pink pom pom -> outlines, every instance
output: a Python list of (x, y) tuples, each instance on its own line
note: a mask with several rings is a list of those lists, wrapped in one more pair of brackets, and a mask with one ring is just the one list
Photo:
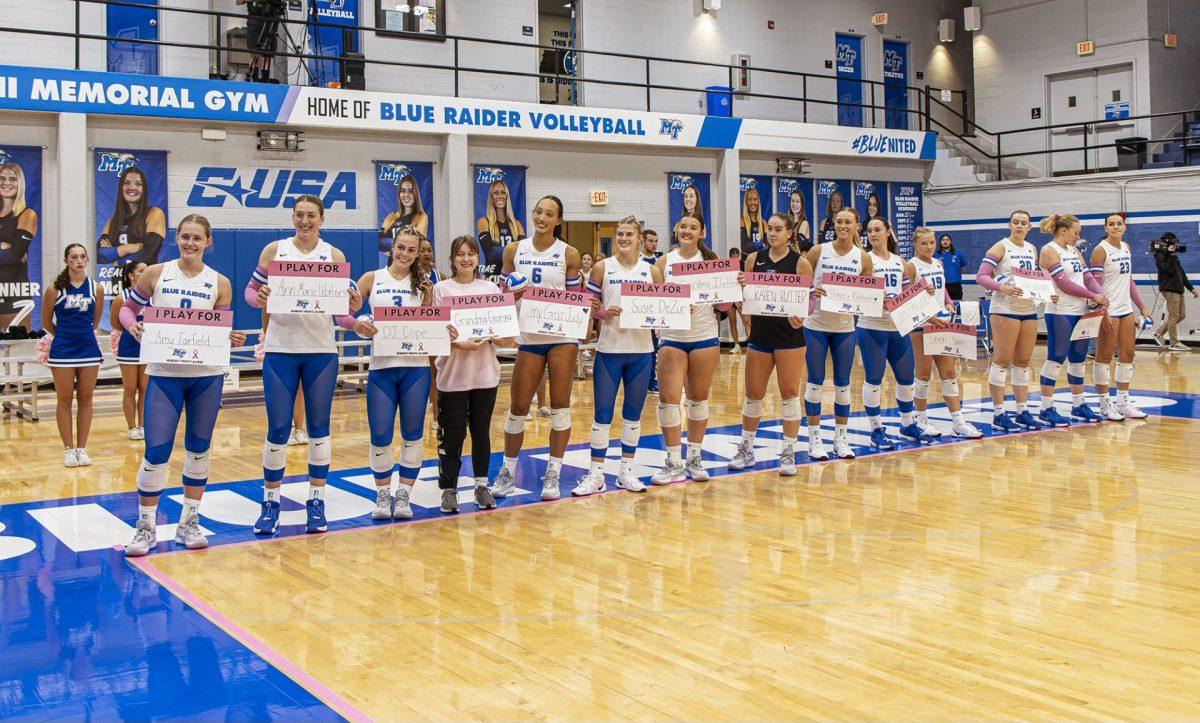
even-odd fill
[(49, 334), (38, 340), (35, 349), (35, 357), (38, 363), (44, 365), (48, 362), (50, 347), (54, 336)]
[(258, 362), (262, 362), (265, 358), (265, 348), (263, 343), (259, 341), (259, 343), (255, 345), (253, 355), (254, 353), (254, 359)]
[(122, 333), (120, 330), (113, 330), (110, 334), (110, 343), (111, 351), (115, 354), (117, 353), (119, 345), (119, 341)]

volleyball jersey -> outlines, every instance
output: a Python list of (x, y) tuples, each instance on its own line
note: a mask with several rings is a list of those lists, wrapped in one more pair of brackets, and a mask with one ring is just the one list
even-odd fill
[[(682, 342), (691, 342), (704, 341), (718, 337), (718, 319), (712, 304), (704, 303), (690, 305), (691, 326), (690, 330), (676, 330), (664, 329), (659, 332), (659, 338), (665, 341)], [(672, 271), (672, 264), (704, 260), (699, 251), (693, 256), (689, 258), (684, 258), (678, 249), (673, 249), (666, 254), (664, 276), (666, 280), (671, 280), (673, 276)]]
[[(602, 307), (621, 306), (620, 288), (622, 283), (629, 282), (653, 283), (652, 266), (639, 258), (632, 268), (625, 268), (615, 256), (604, 259), (600, 262), (603, 267)], [(597, 351), (605, 353), (652, 353), (654, 348), (650, 329), (620, 329), (620, 322), (618, 318), (601, 322), (597, 347)]]
[[(792, 327), (788, 319), (784, 317), (752, 315), (748, 340), (748, 344), (769, 348), (790, 348), (799, 346), (804, 344), (803, 330)], [(789, 248), (786, 254), (777, 261), (770, 257), (770, 248), (765, 248), (755, 254), (754, 266), (746, 270), (756, 273), (771, 273), (794, 274), (801, 255)]]
[(89, 277), (77, 287), (68, 283), (66, 288), (58, 291), (54, 307), (55, 330), (48, 357), (48, 365), (54, 367), (73, 367), (99, 365), (103, 359), (94, 331), (94, 312), (97, 301), (97, 282)]
[[(1061, 247), (1051, 241), (1059, 255), (1059, 263), (1062, 267), (1066, 280), (1083, 287), (1084, 283), (1084, 277), (1087, 267), (1079, 251), (1072, 245)], [(1045, 305), (1045, 313), (1076, 316), (1084, 314), (1087, 309), (1089, 299), (1073, 296), (1060, 289), (1056, 289), (1058, 302), (1048, 301)]]
[(1110, 242), (1106, 241), (1100, 245), (1105, 252), (1105, 259), (1102, 269), (1102, 283), (1104, 295), (1109, 301), (1108, 312), (1111, 317), (1125, 316), (1135, 310), (1129, 287), (1132, 274), (1132, 259), (1129, 245), (1121, 241), (1119, 248), (1113, 247)]
[[(903, 288), (904, 274), (904, 264), (902, 259), (898, 254), (890, 253), (886, 260), (873, 252), (869, 252), (873, 267), (873, 277), (884, 279), (884, 299), (892, 298), (898, 296)], [(886, 331), (897, 331), (894, 322), (885, 308), (882, 317), (874, 317), (863, 315), (858, 318), (858, 326), (862, 328)]]
[[(196, 276), (189, 278), (180, 267), (177, 259), (163, 263), (163, 268), (150, 302), (151, 306), (170, 308), (192, 308), (209, 310), (214, 308), (218, 292), (219, 273), (206, 264)], [(224, 366), (149, 364), (146, 371), (149, 375), (168, 377), (199, 377), (224, 374)], [(272, 317), (271, 328), (276, 320)]]
[[(826, 273), (838, 273), (858, 275), (862, 270), (862, 250), (854, 243), (845, 254), (838, 255), (830, 242), (819, 245), (820, 250), (818, 261), (814, 269), (814, 286), (820, 289), (822, 276)], [(804, 323), (805, 328), (828, 333), (846, 333), (855, 331), (855, 320), (852, 314), (825, 311), (820, 309), (819, 301)]]
[[(336, 353), (333, 323), (330, 316), (322, 314), (277, 314), (271, 315), (265, 336), (264, 347), (266, 352), (281, 353)], [(300, 261), (334, 261), (333, 246), (320, 239), (312, 251), (305, 253), (296, 248), (294, 236), (277, 241), (275, 260)]]
[[(420, 306), (422, 302), (421, 293), (412, 291), (410, 279), (406, 276), (402, 279), (396, 279), (385, 266), (375, 272), (372, 289), (369, 300), (372, 309), (385, 306)], [(428, 367), (429, 357), (425, 355), (376, 356), (372, 354), (370, 369), (384, 369), (398, 367)]]
[[(1015, 269), (1032, 270), (1037, 269), (1037, 254), (1032, 243), (1026, 242), (1019, 246), (1013, 243), (1010, 238), (1006, 237), (1000, 241), (1002, 247), (1003, 255), (995, 265), (995, 277), (1011, 277)], [(1000, 291), (992, 291), (990, 313), (1029, 315), (1036, 313), (1035, 303), (1027, 297), (1011, 297)]]
[[(530, 286), (562, 290), (566, 290), (566, 252), (568, 245), (564, 241), (556, 239), (548, 249), (539, 252), (535, 247), (533, 237), (520, 239), (514, 259), (514, 270), (527, 278)], [(558, 344), (570, 341), (565, 337), (522, 332), (517, 340), (517, 344)]]
[(946, 285), (944, 268), (940, 260), (936, 258), (931, 258), (930, 262), (925, 262), (915, 255), (911, 260), (918, 277), (923, 280), (932, 287), (939, 302), (943, 301), (945, 297), (945, 285)]

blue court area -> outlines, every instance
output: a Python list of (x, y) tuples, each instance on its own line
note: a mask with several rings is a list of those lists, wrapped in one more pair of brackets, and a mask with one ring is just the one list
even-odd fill
[[(11, 505), (0, 509), (0, 718), (23, 720), (341, 720), (335, 709), (129, 562), (117, 548), (131, 537), (137, 502), (133, 492)], [(200, 512), (212, 546), (254, 542), (251, 529), (261, 498), (260, 480), (210, 485)], [(369, 468), (332, 471), (327, 502), (331, 531), (411, 522), (372, 522), (374, 484)], [(761, 484), (774, 484), (781, 433), (779, 421), (760, 426), (756, 468), (735, 473), (726, 468), (741, 434), (737, 424), (711, 429), (705, 441), (704, 461), (719, 486), (723, 475), (762, 472)], [(1200, 396), (1136, 391), (1131, 401), (1154, 417), (1200, 420)], [(500, 502), (499, 514), (512, 507), (540, 502), (534, 493), (548, 453), (543, 449), (523, 453), (517, 476), (520, 493)], [(424, 463), (412, 499), (416, 520), (440, 517), (435, 460)], [(303, 535), (305, 480), (285, 479), (281, 537)], [(662, 439), (658, 435), (645, 437), (637, 457), (637, 472), (645, 481), (663, 463)], [(587, 442), (574, 445), (565, 459), (564, 496), (587, 467), (590, 454)], [(852, 442), (860, 457), (872, 456), (866, 419), (860, 415), (852, 420)], [(969, 418), (989, 437), (990, 405), (977, 401), (965, 406)], [(179, 518), (180, 492), (176, 489), (165, 494), (158, 514), (161, 523)], [(461, 478), (460, 503), (465, 514), (474, 511), (469, 478)], [(930, 406), (931, 419), (948, 428), (949, 416), (944, 407)], [(611, 473), (615, 475), (620, 449), (616, 440), (609, 450)], [(174, 526), (160, 523), (159, 539), (171, 540)], [(263, 591), (263, 606), (285, 604)], [(979, 444), (944, 437), (938, 444)], [(894, 415), (886, 420), (894, 437), (898, 423)], [(157, 552), (173, 550), (175, 544), (163, 541)], [(1070, 434), (1060, 429), (1025, 434)], [(499, 452), (492, 459), (493, 472), (500, 464)], [(899, 453), (917, 449), (905, 443)], [(810, 464), (802, 453), (796, 462)]]

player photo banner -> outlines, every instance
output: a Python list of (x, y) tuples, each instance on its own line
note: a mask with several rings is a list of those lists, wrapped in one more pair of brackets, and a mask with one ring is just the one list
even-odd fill
[(740, 244), (743, 258), (748, 254), (761, 249), (766, 245), (766, 221), (773, 213), (773, 201), (772, 180), (771, 176), (744, 175), (739, 177), (739, 189), (740, 197), (739, 214)]
[(898, 253), (904, 258), (911, 258), (913, 254), (913, 233), (917, 227), (923, 225), (923, 207), (922, 184), (918, 182), (891, 182), (890, 187), (890, 221), (897, 239)]
[[(144, 263), (148, 265), (179, 257), (168, 221), (167, 151), (116, 149), (97, 149), (94, 154), (95, 204), (95, 246), (89, 250), (96, 267), (97, 280), (102, 284), (108, 298), (119, 292), (120, 268), (127, 263)], [(110, 330), (108, 315), (103, 314), (100, 328)]]
[(409, 225), (415, 226), (434, 245), (435, 263), (438, 258), (434, 232), (435, 204), (433, 190), (433, 166), (432, 162), (384, 161), (374, 161), (377, 197), (376, 205), (379, 236), (379, 268), (385, 267), (392, 242), (400, 228)]
[(0, 145), (0, 332), (14, 326), (32, 330), (42, 328), (40, 319), (42, 262), (41, 252), (42, 196), (42, 149), (38, 147)]
[(814, 200), (814, 188), (812, 179), (800, 178), (779, 177), (775, 179), (775, 199), (774, 208), (781, 212), (786, 213), (793, 219), (799, 244), (803, 248), (809, 243), (815, 242), (813, 235), (817, 228)]
[(835, 239), (834, 226), (834, 218), (839, 211), (851, 206), (851, 184), (849, 180), (828, 179), (816, 180), (816, 213), (817, 223), (812, 241), (814, 244), (831, 242)]
[(873, 218), (886, 217), (888, 193), (888, 183), (879, 181), (854, 181), (852, 185), (853, 189), (853, 208), (858, 211), (860, 222), (862, 226), (860, 233), (863, 242), (864, 248), (869, 248), (866, 239), (867, 222)]
[(688, 215), (700, 218), (707, 229), (711, 222), (710, 189), (710, 173), (700, 173), (668, 172), (668, 202), (669, 218), (672, 229), (683, 216)]
[(526, 172), (528, 167), (511, 165), (477, 164), (473, 167), (474, 177), (474, 213), (476, 236), (479, 240), (481, 249), (481, 276), (495, 276), (500, 273), (503, 249), (507, 243), (521, 239), (527, 235)]

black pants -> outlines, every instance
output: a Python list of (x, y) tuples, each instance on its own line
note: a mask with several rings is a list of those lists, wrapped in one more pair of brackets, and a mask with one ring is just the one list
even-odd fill
[(961, 282), (957, 283), (947, 283), (946, 286), (947, 293), (952, 300), (959, 301), (963, 300), (963, 286)]
[(491, 453), (490, 425), (497, 398), (498, 387), (457, 392), (438, 392), (439, 484), (440, 489), (456, 489), (462, 462), (461, 457), (463, 445), (469, 428), (472, 441), (471, 453), (474, 477), (487, 478)]

